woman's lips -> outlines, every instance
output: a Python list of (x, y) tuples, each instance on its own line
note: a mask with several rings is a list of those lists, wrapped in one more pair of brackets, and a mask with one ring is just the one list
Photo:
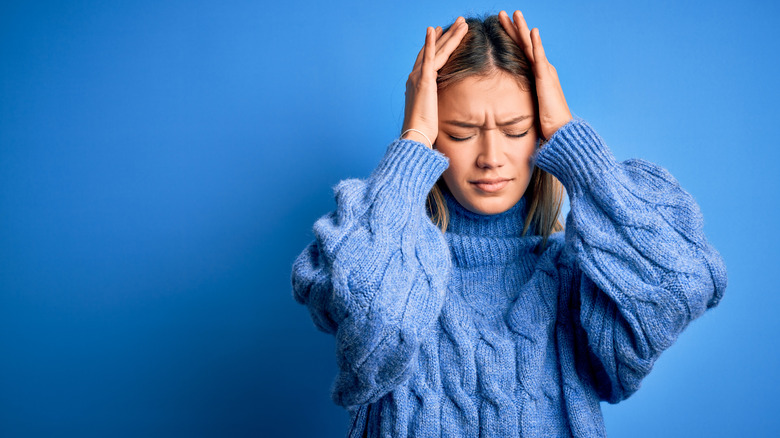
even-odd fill
[(503, 179), (499, 178), (499, 179), (488, 180), (488, 179), (470, 182), (475, 186), (484, 192), (491, 193), (497, 192), (504, 188), (511, 180), (509, 179)]

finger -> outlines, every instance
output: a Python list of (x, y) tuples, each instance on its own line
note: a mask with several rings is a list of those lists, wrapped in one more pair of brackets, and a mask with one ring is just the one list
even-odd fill
[(514, 26), (511, 20), (506, 12), (503, 10), (499, 12), (499, 20), (502, 26), (507, 33), (510, 37), (518, 46), (522, 47), (517, 31)]
[(414, 64), (412, 70), (413, 71), (419, 68), (420, 65), (424, 54), (425, 44), (426, 43), (424, 43), (417, 56)]
[(464, 20), (463, 17), (458, 17), (458, 18), (441, 37), (442, 38), (437, 38), (436, 42), (437, 48), (438, 53), (438, 48), (442, 45), (446, 44), (447, 41), (451, 39), (458, 29), (461, 23), (465, 22), (465, 18)]
[(534, 56), (533, 58), (532, 43), (529, 29), (524, 18), (522, 14), (518, 9), (514, 13), (514, 23), (515, 27), (518, 31), (519, 37), (522, 42), (521, 46), (529, 60), (532, 62), (536, 62)]
[(435, 57), (435, 32), (432, 27), (428, 27), (427, 30), (423, 59), (421, 67), (421, 78), (422, 82), (431, 81), (435, 81), (435, 76), (436, 72), (433, 68)]
[(536, 64), (543, 65), (547, 64), (547, 60), (541, 40), (538, 28), (534, 28), (531, 32), (531, 36), (533, 45), (533, 51), (535, 62)]
[[(420, 50), (413, 66), (413, 70), (418, 68), (423, 58), (424, 51), (425, 47), (425, 42)], [(438, 39), (441, 35), (443, 31), (444, 30), (440, 27), (442, 26), (437, 26), (436, 31), (436, 39), (438, 42)], [(426, 35), (426, 42), (427, 40), (427, 33)]]
[(438, 70), (445, 64), (451, 55), (459, 45), (468, 31), (468, 25), (464, 20), (456, 30), (452, 37), (445, 42), (442, 46), (438, 47), (435, 63), (435, 68)]

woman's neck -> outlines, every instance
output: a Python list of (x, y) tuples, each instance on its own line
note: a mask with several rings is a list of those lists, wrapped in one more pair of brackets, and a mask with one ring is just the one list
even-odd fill
[(442, 193), (448, 209), (449, 217), (447, 232), (459, 235), (494, 237), (521, 237), (527, 211), (525, 195), (514, 205), (506, 211), (497, 214), (489, 215), (475, 213), (463, 207), (446, 187), (442, 187)]

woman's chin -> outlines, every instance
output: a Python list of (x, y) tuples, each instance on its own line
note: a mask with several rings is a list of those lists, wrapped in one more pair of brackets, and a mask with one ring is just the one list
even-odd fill
[(481, 215), (493, 215), (502, 213), (513, 207), (517, 201), (508, 197), (492, 197), (474, 200), (469, 200), (468, 205), (464, 205), (468, 210)]

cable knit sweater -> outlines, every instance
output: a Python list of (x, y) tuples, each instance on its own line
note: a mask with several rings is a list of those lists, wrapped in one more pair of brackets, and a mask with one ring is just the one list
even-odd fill
[(306, 305), (317, 328), (335, 336), (339, 373), (332, 386), (332, 399), (351, 413), (350, 437), (455, 437), (597, 437), (606, 435), (599, 401), (617, 403), (634, 393), (661, 353), (671, 345), (687, 324), (720, 302), (728, 281), (724, 261), (703, 234), (703, 218), (696, 202), (666, 169), (639, 158), (618, 162), (599, 135), (578, 116), (557, 131), (532, 157), (533, 163), (559, 179), (567, 191), (571, 207), (563, 231), (552, 234), (542, 255), (532, 252), (542, 236), (521, 235), (527, 208), (525, 197), (506, 212), (485, 216), (468, 211), (445, 191), (450, 214), (449, 228), (443, 234), (426, 215), (426, 196), (450, 162), (443, 154), (415, 141), (399, 139), (390, 144), (382, 160), (367, 179), (346, 179), (334, 187), (337, 208), (314, 223), (315, 240), (294, 260), (291, 277), (295, 301)]

